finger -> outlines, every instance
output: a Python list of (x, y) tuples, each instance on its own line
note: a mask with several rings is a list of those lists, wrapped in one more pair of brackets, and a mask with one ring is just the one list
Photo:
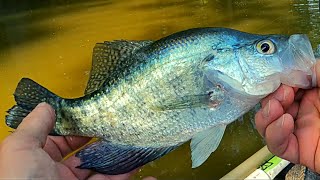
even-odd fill
[(84, 137), (70, 136), (49, 136), (46, 143), (44, 147), (44, 149), (50, 156), (50, 157), (56, 161), (60, 161), (66, 156), (72, 152), (76, 150), (90, 141), (91, 138)]
[(300, 154), (300, 163), (304, 165), (309, 167), (311, 169), (315, 170), (315, 162), (317, 162), (317, 159), (315, 159), (316, 154), (319, 143), (320, 131), (319, 132), (320, 126), (320, 119), (312, 115), (307, 115), (298, 119), (296, 123), (297, 128), (296, 129), (295, 133), (299, 140), (299, 149), (301, 153)]
[(294, 99), (294, 90), (293, 88), (286, 85), (281, 85), (275, 92), (269, 95), (261, 101), (261, 104), (263, 108), (269, 101), (270, 100), (274, 98), (276, 99), (280, 102), (284, 109), (286, 109), (293, 103)]
[(320, 107), (320, 102), (318, 97), (319, 97), (318, 91), (315, 89), (313, 89), (306, 92), (303, 99), (300, 103), (301, 108), (299, 108), (298, 118), (310, 115), (314, 117), (318, 117), (319, 115), (319, 111), (318, 107)]
[(108, 180), (130, 180), (133, 175), (133, 174), (137, 172), (137, 170), (134, 170), (130, 172), (125, 174), (114, 175), (110, 175), (100, 174), (98, 173), (93, 175), (88, 178), (88, 180), (99, 180), (103, 179)]
[(279, 101), (275, 100), (276, 99), (271, 99), (264, 107), (257, 112), (255, 116), (256, 128), (260, 134), (260, 135), (264, 137), (265, 135), (265, 131), (268, 125), (281, 116), (284, 112), (284, 111)]
[(275, 121), (273, 122), (267, 127), (265, 137), (267, 144), (269, 150), (274, 154), (280, 157), (288, 160), (294, 163), (299, 163), (299, 156), (298, 151), (299, 153), (298, 142), (296, 137), (293, 133), (294, 129), (294, 121), (291, 115), (289, 114), (284, 114), (279, 118)]
[(297, 101), (301, 101), (302, 97), (304, 97), (305, 91), (306, 90), (300, 89), (295, 93), (295, 95), (294, 100)]
[(49, 133), (53, 128), (55, 119), (55, 115), (54, 111), (51, 106), (45, 103), (40, 103), (40, 104), (36, 106), (34, 110), (25, 118), (24, 119), (18, 127), (14, 134), (20, 138), (22, 139), (26, 139), (30, 140), (30, 139), (35, 141), (32, 142), (38, 143), (39, 148), (40, 147), (44, 147), (47, 137)]
[(320, 87), (320, 61), (318, 60), (317, 60), (315, 65), (313, 69), (314, 72), (312, 72), (316, 74), (316, 77), (312, 77), (317, 79), (314, 81), (317, 83), (316, 86), (316, 87)]
[(78, 179), (87, 179), (93, 172), (91, 170), (85, 169), (75, 168), (77, 167), (81, 164), (80, 159), (76, 157), (74, 156), (76, 155), (72, 155), (72, 156), (68, 158), (62, 162), (61, 163), (68, 167), (77, 178)]
[(118, 180), (124, 180), (128, 179), (129, 180), (132, 175), (138, 171), (138, 169), (132, 171), (128, 173), (119, 175), (106, 175), (97, 173), (95, 174), (91, 174), (94, 173), (90, 170), (75, 168), (81, 164), (80, 159), (76, 157), (74, 155), (70, 157), (62, 162), (63, 164), (69, 168), (78, 179), (87, 179), (87, 178), (91, 180), (99, 179)]
[(294, 119), (296, 119), (299, 109), (299, 103), (298, 102), (294, 102), (286, 111), (286, 113), (290, 114)]
[(296, 93), (299, 89), (298, 87), (293, 87), (294, 92)]
[(318, 139), (317, 146), (315, 154), (314, 158), (315, 157), (314, 167), (315, 165), (314, 170), (318, 173), (320, 173), (320, 145), (319, 147), (320, 143), (320, 139)]

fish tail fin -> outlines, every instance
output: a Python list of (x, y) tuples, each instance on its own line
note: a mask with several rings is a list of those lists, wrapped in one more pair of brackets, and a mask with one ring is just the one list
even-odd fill
[(14, 97), (16, 102), (16, 105), (15, 105), (7, 111), (8, 115), (6, 115), (6, 124), (10, 127), (16, 129), (18, 126), (22, 121), (39, 103), (44, 102), (48, 103), (49, 104), (56, 110), (57, 110), (58, 105), (62, 98), (58, 96), (51, 92), (47, 89), (30, 79), (26, 78), (22, 78), (18, 84), (16, 89), (14, 93)]

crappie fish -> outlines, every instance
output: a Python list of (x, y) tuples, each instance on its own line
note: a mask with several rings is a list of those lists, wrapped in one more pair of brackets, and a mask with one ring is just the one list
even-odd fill
[(24, 77), (19, 83), (14, 94), (15, 100), (17, 104), (10, 109), (6, 118), (6, 124), (15, 129), (27, 114), (33, 110), (35, 106), (41, 102), (48, 102), (56, 111), (56, 123), (51, 135), (76, 135), (99, 138), (100, 140), (84, 148), (75, 155), (81, 159), (80, 168), (91, 169), (101, 173), (110, 174), (120, 174), (128, 172), (160, 157), (172, 151), (182, 144), (191, 139), (192, 168), (200, 166), (218, 146), (223, 136), (226, 126), (254, 107), (262, 98), (275, 91), (282, 83), (301, 88), (309, 88), (311, 84), (311, 67), (315, 61), (310, 43), (306, 35), (257, 35), (224, 28), (199, 28), (179, 32), (155, 41), (128, 41), (122, 40), (100, 43), (95, 46), (93, 53), (93, 61), (89, 81), (84, 96), (76, 99), (67, 99), (58, 96), (31, 80)]

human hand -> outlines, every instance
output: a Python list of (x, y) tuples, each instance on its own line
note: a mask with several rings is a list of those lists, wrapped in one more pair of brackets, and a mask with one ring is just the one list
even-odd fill
[(90, 140), (89, 138), (79, 137), (48, 136), (54, 125), (55, 114), (53, 109), (46, 103), (41, 103), (24, 119), (15, 132), (2, 141), (0, 148), (0, 179), (33, 179), (37, 178), (46, 179), (93, 179), (120, 180), (129, 179), (133, 172), (127, 174), (112, 176), (95, 173), (89, 170), (74, 168), (80, 164), (80, 160), (74, 156), (72, 156), (65, 160), (62, 159), (70, 153), (82, 146)]
[(274, 154), (291, 162), (304, 165), (320, 174), (320, 95), (320, 62), (318, 61), (314, 68), (317, 78), (317, 83), (318, 87), (308, 90), (300, 90), (282, 84), (279, 89), (265, 98), (261, 101), (262, 109), (258, 111), (255, 117), (257, 131), (265, 138), (269, 150)]

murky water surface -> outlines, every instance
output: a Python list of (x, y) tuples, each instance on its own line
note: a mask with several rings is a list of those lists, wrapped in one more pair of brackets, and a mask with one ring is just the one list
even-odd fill
[[(313, 45), (320, 43), (320, 17), (318, 0), (298, 0), (294, 1), (284, 0), (273, 1), (269, 0), (262, 1), (238, 0), (218, 0), (214, 1), (202, 0), (189, 0), (165, 1), (157, 0), (143, 1), (139, 0), (123, 1), (110, 0), (106, 1), (93, 0), (89, 1), (74, 0), (62, 1), (50, 1), (31, 0), (18, 2), (12, 1), (0, 1), (0, 116), (2, 120), (0, 126), (0, 141), (9, 134), (10, 129), (6, 127), (4, 121), (5, 111), (14, 104), (13, 93), (17, 83), (22, 77), (29, 77), (43, 85), (57, 94), (66, 97), (77, 97), (82, 95), (86, 84), (91, 63), (91, 52), (96, 42), (101, 42), (105, 40), (124, 39), (139, 40), (150, 39), (154, 40), (172, 33), (190, 28), (211, 26), (216, 27), (228, 27), (248, 32), (265, 34), (274, 33), (281, 34), (304, 33), (308, 34)], [(225, 174), (263, 146), (263, 142), (252, 125), (252, 115), (247, 115), (244, 119), (229, 125), (220, 146), (202, 166), (192, 170), (188, 143), (168, 155), (144, 167), (135, 177), (137, 179), (149, 175), (162, 179), (217, 179)]]

